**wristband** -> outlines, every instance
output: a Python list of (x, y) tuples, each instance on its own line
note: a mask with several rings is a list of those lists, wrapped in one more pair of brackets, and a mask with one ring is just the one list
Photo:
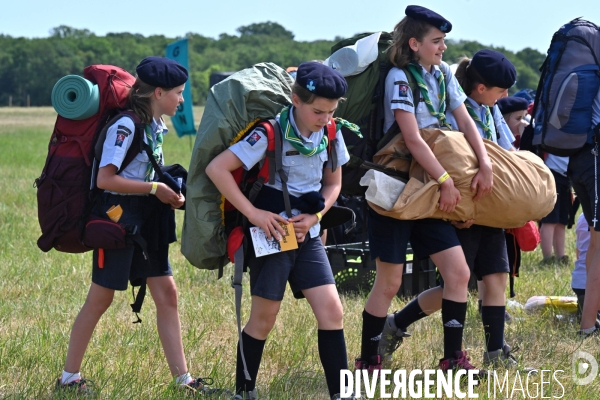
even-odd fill
[(157, 190), (158, 184), (158, 182), (152, 182), (152, 187), (150, 193), (151, 195), (155, 195)]
[(437, 181), (440, 185), (448, 179), (450, 178), (450, 176), (446, 170), (437, 180)]
[(315, 215), (318, 217), (318, 221), (320, 222), (322, 218), (322, 216), (321, 212), (317, 212)]

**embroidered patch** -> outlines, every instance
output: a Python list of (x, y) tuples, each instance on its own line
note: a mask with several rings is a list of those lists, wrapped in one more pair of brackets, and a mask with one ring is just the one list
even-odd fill
[(251, 146), (254, 146), (261, 138), (260, 134), (259, 134), (256, 132), (252, 133), (246, 140)]
[(399, 96), (402, 97), (407, 97), (408, 95), (409, 86), (405, 84), (399, 84)]
[(128, 136), (132, 133), (130, 129), (126, 126), (122, 125), (118, 125), (118, 132), (123, 134), (127, 137)]
[(115, 146), (122, 147), (122, 145), (126, 137), (126, 135), (122, 133), (117, 133), (116, 138)]
[(286, 156), (292, 156), (299, 155), (300, 153), (299, 151), (295, 150), (289, 150), (291, 151), (286, 151)]

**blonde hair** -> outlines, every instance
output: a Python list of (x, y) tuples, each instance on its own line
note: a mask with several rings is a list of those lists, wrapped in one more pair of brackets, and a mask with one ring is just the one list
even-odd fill
[(409, 42), (410, 38), (415, 38), (420, 43), (433, 27), (431, 24), (423, 21), (408, 17), (404, 17), (395, 27), (392, 35), (393, 39), (393, 43), (388, 50), (391, 64), (399, 68), (403, 68), (413, 61), (417, 62), (418, 58), (415, 53), (410, 47)]
[(153, 113), (151, 99), (155, 91), (156, 87), (146, 83), (137, 78), (130, 91), (129, 96), (129, 106), (138, 117), (140, 118), (141, 122), (148, 125), (152, 123), (153, 119)]
[(457, 80), (463, 89), (465, 94), (470, 95), (477, 85), (482, 84), (488, 88), (494, 87), (485, 81), (477, 71), (470, 65), (471, 59), (464, 57), (460, 59), (456, 69), (455, 75)]

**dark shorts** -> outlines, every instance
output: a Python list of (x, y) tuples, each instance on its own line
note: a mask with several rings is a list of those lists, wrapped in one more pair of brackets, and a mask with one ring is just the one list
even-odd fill
[(279, 302), (283, 299), (287, 281), (296, 299), (304, 298), (302, 290), (335, 283), (330, 264), (320, 238), (316, 237), (299, 244), (299, 249), (268, 255), (263, 257), (255, 257), (251, 249), (249, 264), (251, 295)]
[(600, 165), (598, 165), (598, 175), (595, 171), (595, 165), (598, 160), (591, 152), (594, 149), (592, 145), (587, 144), (578, 152), (570, 157), (568, 169), (567, 173), (572, 185), (579, 200), (586, 220), (590, 227), (594, 227), (594, 231), (600, 231), (600, 223), (594, 224), (594, 219), (600, 220), (600, 203), (595, 206), (596, 187), (600, 192), (600, 183), (598, 178), (600, 177)]
[(542, 223), (559, 224), (566, 225), (568, 224), (572, 206), (571, 189), (571, 185), (569, 179), (565, 176), (553, 170), (551, 170), (555, 180), (556, 186), (557, 198), (553, 211), (541, 220)]
[(369, 244), (371, 259), (379, 259), (384, 262), (395, 264), (403, 264), (406, 260), (406, 250), (410, 241), (416, 259), (425, 259), (431, 255), (460, 245), (453, 226), (448, 222), (438, 219), (426, 219), (406, 221), (380, 215), (369, 208), (368, 223)]
[(478, 280), (482, 280), (483, 276), (499, 273), (510, 273), (507, 253), (506, 240), (503, 229), (499, 228), (494, 228), (478, 225), (473, 225), (469, 228), (465, 229), (456, 229), (456, 233), (462, 247), (469, 268), (474, 273)]
[[(139, 286), (143, 278), (163, 276), (172, 276), (172, 271), (168, 257), (169, 245), (149, 246), (148, 250), (149, 260), (146, 260), (139, 245), (133, 244), (122, 249), (104, 250), (104, 267), (100, 268), (98, 264), (98, 250), (94, 250), (93, 263), (92, 282), (109, 289), (120, 290), (126, 290), (130, 281), (133, 286)], [(143, 233), (144, 223), (154, 216), (155, 210), (145, 196), (135, 196), (105, 195), (105, 200), (102, 208), (104, 212), (112, 205), (120, 204), (123, 209), (123, 213), (119, 223), (138, 226)]]

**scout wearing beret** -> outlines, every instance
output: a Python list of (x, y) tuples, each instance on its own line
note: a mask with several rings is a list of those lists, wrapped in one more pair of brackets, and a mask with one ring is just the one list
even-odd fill
[[(118, 172), (133, 141), (135, 126), (131, 117), (124, 115), (108, 128), (97, 175), (97, 187), (105, 190), (94, 214), (107, 219), (106, 212), (112, 207), (121, 207), (122, 213), (118, 222), (126, 226), (136, 226), (147, 243), (147, 260), (142, 250), (136, 243), (121, 249), (104, 249), (102, 255), (99, 250), (94, 250), (93, 260), (92, 283), (85, 302), (73, 325), (64, 369), (56, 384), (56, 389), (62, 391), (73, 391), (76, 396), (94, 394), (87, 381), (81, 377), (80, 370), (85, 352), (96, 324), (111, 304), (115, 290), (126, 290), (129, 282), (138, 286), (145, 280), (150, 289), (157, 311), (157, 327), (171, 374), (179, 387), (195, 392), (213, 392), (217, 389), (208, 389), (202, 378), (193, 378), (188, 371), (187, 364), (183, 349), (177, 305), (177, 291), (168, 257), (169, 244), (175, 240), (174, 209), (181, 207), (185, 201), (184, 196), (163, 183), (157, 182), (147, 153), (142, 151), (122, 170)], [(147, 57), (136, 68), (137, 78), (129, 93), (129, 107), (145, 126), (143, 139), (152, 150), (152, 155), (161, 166), (164, 162), (162, 150), (163, 138), (167, 131), (162, 115), (174, 116), (178, 106), (183, 102), (182, 92), (188, 77), (188, 71), (175, 61), (160, 57)]]
[[(232, 172), (240, 167), (248, 170), (265, 159), (268, 138), (262, 128), (257, 128), (246, 137), (213, 159), (206, 169), (207, 174), (225, 198), (247, 217), (251, 224), (260, 228), (270, 237), (280, 238), (285, 232), (279, 223), (292, 222), (299, 248), (256, 258), (250, 249), (249, 267), (252, 302), (250, 317), (242, 333), (242, 343), (238, 343), (236, 378), (237, 399), (257, 399), (256, 381), (265, 342), (275, 322), (288, 281), (295, 298), (307, 298), (318, 323), (318, 349), (331, 399), (339, 398), (340, 370), (348, 368), (342, 320), (343, 312), (328, 259), (319, 236), (321, 218), (337, 199), (341, 186), (341, 167), (350, 159), (341, 132), (337, 131), (335, 144), (329, 153), (326, 127), (347, 89), (347, 82), (338, 72), (318, 62), (306, 62), (299, 65), (292, 91), (292, 104), (283, 108), (276, 117), (283, 135), (282, 156), (292, 208), (292, 215), (288, 216), (284, 210), (281, 178), (277, 174), (274, 184), (266, 183), (253, 205), (242, 193), (232, 177)], [(317, 207), (294, 206), (298, 199), (319, 198)], [(250, 380), (245, 377), (240, 348), (242, 347)]]
[[(466, 97), (449, 67), (442, 59), (446, 46), (443, 40), (453, 27), (450, 21), (433, 11), (420, 6), (410, 5), (405, 10), (406, 16), (396, 26), (393, 33), (394, 42), (389, 51), (390, 60), (394, 66), (386, 76), (384, 103), (384, 133), (398, 126), (408, 148), (414, 158), (429, 175), (437, 179), (440, 186), (439, 208), (445, 212), (452, 213), (461, 197), (451, 178), (419, 134), (419, 129), (432, 127), (459, 130), (464, 133), (479, 160), (480, 170), (472, 182), (475, 202), (492, 190), (492, 168), (481, 138), (464, 104)], [(383, 216), (370, 209), (368, 230), (371, 256), (376, 261), (377, 275), (363, 312), (361, 356), (356, 360), (356, 369), (380, 370), (383, 359), (391, 359), (393, 352), (409, 334), (405, 331), (410, 323), (426, 316), (440, 307), (439, 299), (436, 304), (425, 304), (423, 293), (400, 312), (388, 315), (388, 309), (401, 284), (408, 239), (418, 259), (430, 257), (438, 268), (445, 282), (441, 300), (442, 320), (444, 327), (444, 355), (439, 364), (440, 369), (475, 369), (468, 361), (467, 352), (462, 350), (462, 339), (467, 307), (467, 288), (470, 272), (454, 227), (447, 221), (431, 219), (405, 221)], [(409, 74), (418, 85), (420, 101), (415, 105), (415, 94), (409, 84)]]
[[(484, 365), (495, 367), (514, 367), (517, 363), (504, 339), (504, 330), (506, 313), (505, 300), (509, 262), (507, 258), (507, 240), (514, 240), (514, 236), (507, 237), (502, 229), (475, 225), (472, 220), (462, 223), (451, 222), (454, 226), (468, 265), (477, 278), (480, 298), (479, 304), (484, 330), (487, 350), (483, 355)], [(456, 78), (467, 96), (464, 102), (468, 113), (474, 122), (480, 136), (496, 143), (508, 150), (514, 150), (512, 145), (514, 138), (495, 102), (506, 95), (508, 88), (512, 87), (516, 81), (516, 68), (502, 53), (490, 50), (481, 50), (474, 54), (473, 59), (463, 58), (456, 69)], [(434, 305), (428, 307), (427, 315), (437, 311), (443, 303), (443, 285), (421, 294), (393, 317), (395, 326), (400, 327), (402, 333), (414, 322), (422, 317), (420, 304)], [(383, 343), (388, 336), (385, 326)]]

